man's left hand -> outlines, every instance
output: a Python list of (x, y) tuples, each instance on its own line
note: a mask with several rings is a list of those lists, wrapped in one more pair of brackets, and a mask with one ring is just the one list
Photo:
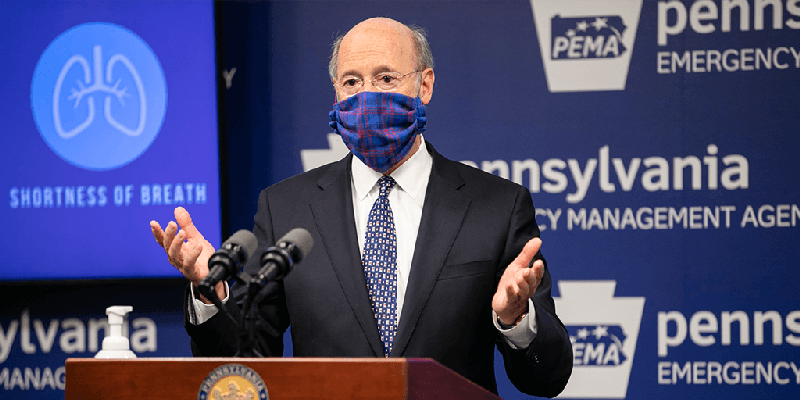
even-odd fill
[(522, 251), (506, 269), (500, 280), (497, 290), (492, 301), (492, 307), (504, 325), (515, 326), (520, 318), (528, 312), (528, 299), (534, 294), (542, 279), (544, 272), (544, 265), (543, 260), (536, 260), (530, 268), (531, 262), (539, 250), (542, 242), (539, 238), (534, 238), (527, 242)]

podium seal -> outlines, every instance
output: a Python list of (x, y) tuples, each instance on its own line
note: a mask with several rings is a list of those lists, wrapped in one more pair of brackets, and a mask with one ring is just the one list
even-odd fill
[(206, 378), (201, 385), (197, 398), (199, 400), (269, 400), (267, 388), (264, 382), (258, 374), (253, 370), (246, 366), (238, 364), (227, 364), (214, 369)]

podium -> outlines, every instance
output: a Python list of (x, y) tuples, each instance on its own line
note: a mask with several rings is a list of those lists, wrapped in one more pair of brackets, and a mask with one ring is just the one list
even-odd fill
[[(232, 365), (235, 371), (254, 371), (266, 386), (267, 398), (271, 400), (294, 399), (497, 399), (500, 398), (431, 359), (313, 358), (143, 358), (123, 360), (69, 358), (66, 362), (66, 400), (93, 399), (206, 399), (226, 398), (222, 392), (201, 394), (201, 388), (208, 389), (208, 382), (221, 374), (215, 371), (228, 371), (232, 368), (219, 368)], [(265, 399), (257, 394), (252, 399)]]

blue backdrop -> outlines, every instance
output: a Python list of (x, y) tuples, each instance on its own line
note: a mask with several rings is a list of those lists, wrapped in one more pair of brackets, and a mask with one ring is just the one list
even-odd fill
[[(225, 94), (229, 139), (239, 130), (254, 132), (250, 140), (233, 142), (252, 175), (231, 186), (246, 188), (253, 199), (261, 188), (343, 154), (339, 138), (328, 138), (327, 118), (334, 96), (325, 67), (332, 39), (365, 18), (382, 15), (427, 28), (436, 64), (436, 81), (425, 136), (442, 154), (523, 184), (531, 190), (553, 281), (558, 311), (573, 336), (576, 368), (564, 398), (792, 398), (798, 392), (800, 329), (798, 283), (798, 166), (793, 160), (797, 147), (800, 47), (797, 43), (800, 9), (795, 1), (758, 2), (666, 1), (536, 1), (487, 2), (277, 2), (226, 7), (226, 18), (248, 22), (225, 32), (225, 70), (237, 69)], [(232, 226), (249, 227), (255, 204), (231, 217)], [(524, 398), (504, 381), (500, 393), (505, 398)]]
[[(343, 154), (340, 139), (330, 136), (327, 115), (335, 99), (326, 68), (332, 39), (367, 17), (385, 16), (427, 28), (436, 64), (436, 79), (425, 136), (442, 154), (520, 183), (531, 190), (554, 288), (557, 310), (572, 336), (576, 368), (562, 398), (795, 398), (800, 384), (800, 325), (798, 203), (800, 168), (793, 160), (798, 147), (800, 70), (800, 4), (796, 1), (533, 0), (529, 1), (302, 2), (224, 3), (223, 58), (216, 78), (227, 84), (223, 96), (230, 232), (251, 227), (258, 193), (264, 187)], [(25, 303), (18, 302), (0, 321), (6, 334), (12, 322), (39, 319), (46, 328), (48, 311), (31, 309), (24, 319)], [(182, 331), (167, 339), (159, 331), (157, 352), (140, 351), (140, 356), (166, 355), (166, 348), (179, 352), (186, 339)], [(18, 336), (1, 368), (33, 367)], [(180, 324), (178, 281), (161, 303), (173, 318), (164, 325)], [(500, 393), (503, 398), (526, 398), (509, 385), (499, 365)], [(149, 232), (127, 230), (124, 237), (141, 238)], [(148, 287), (148, 282), (128, 284), (130, 291)], [(73, 314), (103, 313), (80, 307)], [(19, 387), (4, 387), (12, 394), (24, 393)], [(42, 285), (41, 291), (60, 289)]]

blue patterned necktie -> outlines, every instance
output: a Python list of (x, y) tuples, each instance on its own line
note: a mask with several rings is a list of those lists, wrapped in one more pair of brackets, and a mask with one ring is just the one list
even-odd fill
[(392, 345), (396, 330), (397, 284), (396, 269), (397, 245), (394, 221), (388, 198), (388, 194), (396, 183), (390, 176), (382, 176), (379, 181), (379, 196), (373, 205), (369, 215), (366, 229), (364, 251), (362, 262), (372, 307), (383, 344), (384, 353), (387, 358), (391, 352)]

